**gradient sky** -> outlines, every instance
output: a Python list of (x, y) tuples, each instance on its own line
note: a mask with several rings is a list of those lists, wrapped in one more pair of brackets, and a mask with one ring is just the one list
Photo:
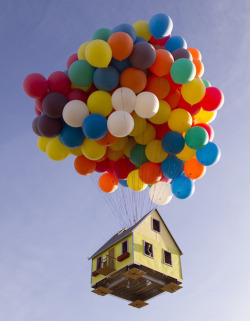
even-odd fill
[[(250, 2), (246, 0), (209, 0), (153, 0), (105, 0), (46, 1), (38, 0), (7, 0), (0, 3), (1, 82), (0, 135), (1, 148), (0, 185), (0, 319), (6, 321), (92, 321), (129, 320), (218, 321), (247, 321), (250, 317), (249, 273), (250, 259), (250, 196), (248, 163), (250, 158), (249, 145), (250, 110), (249, 103)], [(28, 73), (39, 72), (48, 77), (53, 71), (66, 69), (67, 58), (76, 51), (81, 43), (91, 39), (92, 35), (98, 28), (105, 27), (111, 28), (123, 22), (132, 24), (138, 20), (149, 20), (154, 14), (164, 12), (172, 18), (174, 25), (172, 35), (182, 35), (190, 47), (196, 47), (201, 51), (205, 68), (204, 78), (223, 91), (225, 96), (225, 103), (212, 124), (215, 131), (215, 142), (221, 147), (222, 155), (219, 163), (207, 169), (206, 176), (196, 183), (196, 193), (188, 200), (173, 199), (170, 204), (160, 208), (160, 212), (183, 252), (182, 263), (184, 281), (182, 290), (172, 295), (167, 293), (149, 301), (150, 305), (140, 310), (129, 307), (127, 302), (110, 296), (100, 297), (90, 292), (90, 262), (86, 259), (118, 230), (111, 213), (92, 180), (78, 175), (73, 168), (73, 157), (57, 163), (50, 160), (36, 146), (37, 136), (32, 132), (31, 123), (34, 117), (33, 100), (25, 95), (22, 88), (23, 79)]]

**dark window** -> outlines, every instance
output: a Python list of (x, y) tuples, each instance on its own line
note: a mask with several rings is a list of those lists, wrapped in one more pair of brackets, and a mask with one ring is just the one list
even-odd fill
[(160, 233), (160, 221), (157, 220), (153, 218), (152, 221), (152, 227), (154, 231)]
[(102, 256), (101, 256), (97, 258), (96, 265), (96, 270), (101, 269), (102, 265)]
[(122, 254), (126, 253), (127, 251), (128, 253), (128, 241), (127, 240), (123, 242), (122, 245)]
[(150, 243), (144, 241), (144, 253), (145, 255), (150, 257), (153, 258), (153, 245)]
[(164, 263), (172, 266), (172, 256), (171, 252), (169, 252), (165, 250), (163, 250), (164, 262)]

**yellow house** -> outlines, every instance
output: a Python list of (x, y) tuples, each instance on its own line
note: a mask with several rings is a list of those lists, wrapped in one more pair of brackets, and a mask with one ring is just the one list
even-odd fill
[(166, 225), (157, 210), (153, 210), (131, 227), (127, 229), (126, 228), (117, 233), (88, 259), (92, 259), (92, 266), (91, 285), (94, 289), (92, 292), (103, 296), (109, 294), (131, 301), (130, 305), (140, 308), (148, 304), (146, 301), (153, 297), (166, 291), (172, 293), (181, 288), (182, 278), (181, 264), (180, 257), (182, 253)]

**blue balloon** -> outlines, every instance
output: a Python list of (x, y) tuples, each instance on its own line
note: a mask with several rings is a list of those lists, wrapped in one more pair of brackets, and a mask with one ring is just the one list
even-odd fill
[(124, 187), (128, 187), (127, 180), (123, 180), (119, 179), (119, 183)]
[(173, 36), (168, 39), (165, 45), (165, 49), (169, 51), (171, 53), (175, 50), (179, 48), (182, 48), (187, 49), (187, 44), (185, 40), (185, 39), (180, 36)]
[(99, 90), (110, 91), (114, 89), (118, 86), (119, 82), (119, 72), (113, 67), (109, 66), (108, 68), (98, 68), (94, 71), (93, 80), (94, 84)]
[(113, 58), (110, 63), (110, 66), (114, 67), (117, 71), (121, 73), (121, 72), (130, 67), (131, 67), (131, 64), (129, 58), (127, 58), (121, 61), (118, 60)]
[(182, 175), (173, 180), (172, 184), (171, 185), (172, 192), (177, 198), (181, 199), (185, 199), (193, 195), (195, 188), (194, 182), (189, 178), (183, 175)]
[(166, 159), (161, 163), (161, 170), (164, 176), (171, 179), (174, 179), (182, 174), (184, 169), (184, 165), (183, 161), (172, 155), (168, 155)]
[(172, 31), (173, 27), (173, 23), (170, 17), (166, 15), (161, 13), (162, 14), (157, 14), (152, 17), (149, 22), (149, 29), (151, 33), (156, 39), (160, 39), (169, 36)]
[(117, 26), (112, 30), (113, 33), (118, 32), (122, 32), (126, 33), (132, 38), (133, 42), (136, 40), (136, 32), (135, 30), (131, 25), (127, 24), (121, 24)]
[(83, 132), (87, 138), (94, 140), (97, 140), (103, 138), (106, 134), (108, 130), (107, 125), (107, 121), (105, 117), (99, 114), (92, 114), (88, 116), (87, 116), (84, 121), (83, 124)]
[(59, 136), (58, 137), (60, 142), (64, 145), (70, 148), (75, 148), (81, 146), (83, 142), (85, 137), (84, 135), (81, 127), (72, 127), (66, 124), (65, 124)]
[(185, 144), (185, 141), (183, 137), (180, 133), (174, 131), (170, 131), (165, 134), (162, 139), (162, 146), (163, 150), (169, 154), (176, 154), (180, 153), (183, 149)]
[(139, 36), (137, 36), (135, 41), (134, 44), (138, 43), (139, 42), (147, 42), (145, 39)]
[(219, 161), (221, 154), (219, 147), (214, 143), (212, 142), (208, 142), (204, 147), (196, 151), (196, 157), (199, 163), (200, 163), (205, 166), (208, 166), (213, 165)]

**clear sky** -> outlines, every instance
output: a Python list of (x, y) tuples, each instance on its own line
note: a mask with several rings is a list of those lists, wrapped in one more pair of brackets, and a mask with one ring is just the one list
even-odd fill
[[(203, 321), (246, 321), (250, 319), (249, 271), (250, 261), (250, 206), (249, 171), (247, 167), (250, 158), (249, 145), (250, 110), (249, 103), (250, 2), (246, 0), (199, 0), (136, 0), (76, 1), (8, 0), (0, 3), (1, 82), (0, 115), (1, 122), (0, 131), (1, 152), (0, 183), (0, 319), (6, 321), (76, 321), (145, 320), (160, 319)], [(67, 58), (76, 51), (81, 43), (91, 39), (92, 35), (98, 28), (105, 27), (111, 28), (123, 22), (132, 24), (138, 20), (149, 20), (152, 15), (162, 12), (168, 14), (174, 22), (173, 35), (182, 35), (190, 47), (196, 47), (201, 51), (205, 68), (204, 77), (225, 93), (225, 103), (212, 125), (215, 131), (215, 142), (221, 147), (222, 155), (219, 163), (207, 169), (206, 176), (196, 183), (196, 191), (192, 198), (184, 201), (173, 199), (170, 204), (160, 208), (160, 212), (183, 252), (182, 263), (184, 281), (182, 290), (175, 294), (164, 294), (150, 301), (150, 305), (140, 310), (129, 307), (126, 302), (110, 296), (100, 297), (90, 292), (90, 262), (86, 259), (119, 229), (118, 225), (111, 219), (112, 214), (91, 179), (80, 176), (73, 170), (73, 157), (57, 163), (48, 159), (36, 146), (37, 136), (32, 132), (31, 123), (34, 117), (33, 100), (25, 95), (22, 88), (23, 79), (28, 73), (39, 72), (48, 77), (53, 71), (66, 69)]]

